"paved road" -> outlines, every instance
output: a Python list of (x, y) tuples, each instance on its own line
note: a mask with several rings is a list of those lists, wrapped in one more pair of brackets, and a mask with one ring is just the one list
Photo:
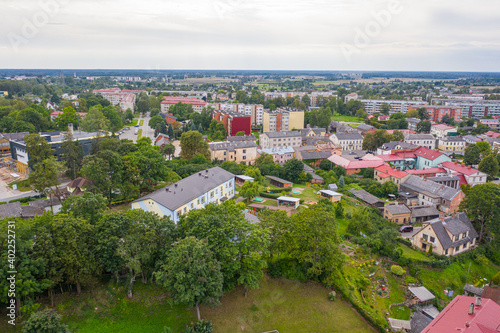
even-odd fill
[(401, 233), (401, 236), (404, 238), (410, 239), (414, 237), (412, 236), (417, 233), (417, 232), (421, 230), (421, 227), (414, 227), (413, 231), (411, 232)]
[[(18, 199), (26, 197), (33, 197), (39, 195), (39, 193), (32, 191), (26, 192), (14, 191), (10, 189), (11, 190), (6, 193), (1, 193), (0, 200), (1, 201), (8, 201), (16, 199)], [(69, 182), (63, 182), (65, 183), (61, 183), (58, 187), (61, 189), (66, 187)], [(23, 194), (18, 194), (18, 193), (22, 193)]]

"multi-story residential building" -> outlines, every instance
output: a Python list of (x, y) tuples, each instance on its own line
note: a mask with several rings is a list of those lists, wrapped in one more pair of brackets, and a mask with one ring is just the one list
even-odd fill
[(246, 136), (229, 136), (227, 137), (227, 141), (232, 142), (239, 142), (250, 141), (256, 143), (257, 139), (254, 135), (250, 135)]
[(356, 128), (349, 126), (349, 125), (342, 122), (332, 121), (329, 126), (328, 128), (328, 132), (331, 133), (343, 133), (358, 132), (356, 129)]
[(415, 150), (416, 160), (416, 164), (415, 169), (424, 169), (435, 168), (439, 167), (439, 164), (449, 161), (451, 161), (451, 158), (441, 152), (423, 147), (418, 148), (420, 149)]
[(435, 136), (437, 138), (443, 138), (447, 136), (456, 136), (457, 134), (457, 127), (445, 124), (432, 124), (431, 127), (431, 134)]
[(326, 135), (326, 129), (324, 128), (305, 128), (300, 130), (301, 135), (303, 140), (306, 140), (307, 138), (323, 137)]
[[(500, 121), (497, 119), (481, 119), (479, 122), (482, 124), (487, 126), (491, 128), (491, 129), (498, 130), (500, 127)], [(474, 125), (477, 127), (477, 124)]]
[(417, 127), (418, 123), (420, 123), (421, 120), (417, 118), (406, 118), (406, 120), (408, 123), (408, 129), (413, 131), (417, 131)]
[(438, 148), (440, 151), (444, 151), (458, 153), (463, 153), (465, 149), (466, 145), (466, 144), (465, 140), (461, 137), (457, 137), (450, 136), (438, 139)]
[(171, 106), (173, 106), (179, 103), (187, 104), (192, 105), (193, 109), (193, 111), (200, 113), (204, 110), (202, 109), (207, 106), (207, 104), (204, 100), (196, 98), (191, 97), (171, 96), (164, 96), (164, 100), (161, 103), (161, 112), (166, 113), (168, 113)]
[(292, 159), (295, 158), (295, 151), (293, 147), (287, 146), (289, 147), (269, 148), (268, 148), (257, 149), (258, 155), (259, 158), (262, 154), (268, 154), (272, 156), (273, 158), (274, 163), (282, 165), (287, 162), (287, 161)]
[(295, 97), (298, 96), (302, 98), (306, 95), (310, 98), (310, 102), (308, 106), (313, 107), (317, 107), (319, 98), (328, 98), (337, 97), (336, 92), (334, 91), (321, 92), (319, 91), (314, 91), (310, 93), (300, 92), (270, 92), (264, 91), (263, 93), (266, 97), (266, 99), (281, 98)]
[[(135, 103), (137, 92), (130, 90), (124, 90), (122, 91), (118, 88), (111, 88), (107, 89), (93, 90), (94, 93), (100, 95), (104, 98), (108, 100), (113, 106), (120, 105), (122, 111), (126, 111), (128, 109), (135, 110)], [(138, 91), (141, 92), (143, 91)]]
[(412, 212), (406, 204), (402, 203), (397, 203), (395, 204), (385, 205), (384, 210), (384, 218), (392, 222), (399, 224), (407, 224), (411, 222), (411, 218)]
[(177, 224), (181, 215), (185, 214), (194, 209), (200, 209), (211, 203), (220, 203), (233, 198), (235, 194), (235, 175), (219, 167), (215, 167), (194, 174), (177, 182), (138, 199), (132, 202), (132, 209), (141, 209), (148, 212), (153, 212), (159, 215), (160, 217), (167, 216)]
[(464, 164), (459, 164), (455, 162), (447, 161), (449, 162), (444, 162), (439, 166), (442, 168), (450, 175), (457, 175), (461, 179), (461, 183), (466, 184), (473, 186), (478, 184), (482, 184), (487, 182), (487, 174), (471, 167), (463, 165)]
[(404, 171), (411, 170), (415, 168), (416, 160), (416, 156), (413, 151), (400, 151), (393, 154), (374, 155), (375, 157), (380, 159), (386, 163), (387, 163), (397, 170)]
[(390, 141), (392, 142), (384, 143), (381, 147), (377, 148), (377, 155), (385, 155), (394, 154), (400, 152), (412, 152), (416, 149), (422, 145), (416, 145), (412, 143), (406, 142), (394, 141)]
[[(455, 107), (440, 105), (432, 105), (430, 106), (425, 106), (426, 111), (429, 116), (429, 120), (432, 122), (440, 123), (445, 115), (451, 118), (456, 122), (460, 122), (462, 115), (462, 107)], [(417, 108), (410, 107), (409, 110), (415, 109)]]
[(265, 132), (259, 136), (259, 141), (261, 148), (269, 148), (290, 147), (297, 147), (301, 145), (302, 141), (302, 137), (300, 131), (282, 131), (278, 132)]
[(357, 100), (359, 96), (357, 93), (351, 93), (347, 95), (344, 98), (344, 103), (346, 103), (350, 101), (351, 100)]
[(252, 125), (261, 125), (263, 121), (263, 115), (264, 109), (263, 105), (259, 104), (254, 104), (232, 103), (213, 103), (209, 105), (214, 107), (215, 111), (221, 110), (222, 111), (227, 111), (242, 114), (251, 117), (251, 121)]
[(448, 107), (454, 107), (461, 108), (462, 112), (461, 117), (474, 118), (481, 118), (489, 115), (494, 116), (500, 116), (500, 100), (471, 100), (439, 99), (433, 99), (431, 104), (440, 105), (445, 105)]
[(455, 189), (451, 187), (433, 182), (427, 179), (423, 179), (414, 175), (410, 175), (402, 185), (401, 183), (400, 191), (403, 192), (417, 195), (417, 204), (421, 206), (435, 206), (437, 209), (446, 213), (452, 213), (458, 211), (460, 202), (464, 199), (465, 194), (459, 189)]
[(424, 147), (430, 149), (434, 149), (436, 146), (436, 139), (433, 135), (429, 134), (408, 134), (405, 138), (405, 142), (408, 143), (418, 146)]
[(384, 104), (389, 104), (391, 108), (389, 112), (390, 114), (397, 113), (407, 113), (410, 106), (417, 108), (423, 107), (428, 105), (427, 102), (418, 101), (400, 100), (380, 100), (363, 99), (359, 100), (364, 104), (364, 110), (369, 114), (380, 113), (382, 110), (381, 106)]
[(475, 143), (483, 141), (481, 139), (475, 136), (471, 135), (467, 135), (463, 136), (463, 138), (466, 143), (467, 148), (470, 144), (475, 144)]
[(353, 132), (349, 133), (335, 133), (330, 136), (330, 140), (335, 144), (340, 145), (344, 151), (348, 151), (361, 150), (362, 148), (363, 136), (357, 132)]
[(211, 160), (228, 161), (233, 161), (239, 164), (243, 163), (247, 165), (253, 165), (255, 162), (255, 160), (258, 156), (257, 149), (258, 147), (256, 143), (251, 141), (233, 142), (227, 142), (219, 142), (209, 143), (209, 149), (211, 153)]
[(227, 135), (231, 136), (235, 136), (239, 132), (243, 132), (247, 135), (251, 135), (251, 117), (243, 114), (226, 111), (213, 111), (213, 119), (224, 122), (224, 128), (226, 129)]
[(273, 132), (286, 131), (299, 130), (304, 128), (304, 111), (300, 111), (292, 108), (279, 108), (274, 111), (267, 110), (263, 112), (263, 132)]
[(388, 181), (391, 181), (398, 186), (398, 190), (402, 182), (404, 182), (410, 175), (403, 171), (397, 170), (387, 165), (382, 165), (374, 169), (374, 179), (382, 184)]
[(472, 224), (466, 214), (464, 212), (445, 217), (442, 212), (438, 218), (424, 222), (421, 229), (413, 235), (412, 244), (419, 249), (427, 252), (432, 245), (432, 252), (439, 255), (452, 256), (465, 252), (475, 247), (478, 235)]

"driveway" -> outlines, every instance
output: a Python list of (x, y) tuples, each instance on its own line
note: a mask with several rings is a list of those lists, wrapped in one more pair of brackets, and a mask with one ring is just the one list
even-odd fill
[(422, 229), (421, 227), (414, 227), (413, 231), (411, 232), (401, 233), (401, 236), (404, 238), (409, 239), (411, 240), (416, 233)]

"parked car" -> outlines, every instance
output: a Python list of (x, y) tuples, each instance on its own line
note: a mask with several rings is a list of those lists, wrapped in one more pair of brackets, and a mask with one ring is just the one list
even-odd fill
[(138, 124), (133, 127), (139, 127), (139, 124)]
[(413, 231), (413, 226), (407, 225), (403, 225), (405, 226), (401, 226), (399, 230), (400, 233), (411, 232)]

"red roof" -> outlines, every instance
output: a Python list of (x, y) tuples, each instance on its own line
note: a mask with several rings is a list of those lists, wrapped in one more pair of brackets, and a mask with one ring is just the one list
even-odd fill
[(496, 138), (500, 136), (500, 133), (499, 133), (492, 131), (487, 131), (484, 135), (489, 137)]
[(163, 102), (162, 100), (161, 104), (176, 104), (180, 102), (184, 104), (199, 105), (206, 105), (207, 103), (200, 99), (191, 97), (187, 97), (169, 96), (165, 96)]
[(424, 147), (420, 147), (415, 151), (415, 155), (422, 157), (423, 157), (430, 160), (434, 160), (442, 155), (443, 155), (443, 153)]
[(457, 172), (451, 174), (458, 176), (460, 180), (460, 184), (462, 184), (467, 185), (468, 183), (466, 179), (465, 178), (464, 174)]
[(415, 158), (416, 156), (414, 152), (396, 152), (395, 154), (402, 158)]
[(407, 173), (416, 175), (423, 174), (435, 174), (433, 173), (439, 174), (437, 173), (442, 173), (446, 174), (447, 173), (445, 169), (439, 168), (430, 168), (426, 169), (420, 169), (408, 170), (406, 171)]
[(380, 166), (384, 164), (384, 162), (380, 160), (358, 160), (356, 161), (351, 161), (346, 168), (347, 169), (358, 169), (371, 168), (375, 168)]
[(478, 170), (464, 165), (453, 162), (446, 161), (441, 164), (442, 167), (445, 168), (452, 170), (461, 174), (468, 175), (470, 175), (479, 172)]
[(375, 155), (379, 158), (387, 162), (394, 161), (399, 161), (403, 159), (399, 156), (395, 154), (387, 154), (385, 155)]
[[(396, 170), (388, 166), (384, 165), (381, 166), (376, 168), (375, 170), (396, 178), (400, 179), (408, 175), (406, 172), (398, 170)], [(379, 174), (380, 177), (383, 174)]]
[(463, 332), (464, 333), (484, 333), (497, 332), (500, 325), (500, 306), (490, 299), (481, 298), (481, 306), (474, 305), (474, 314), (468, 314), (470, 305), (476, 301), (476, 297), (471, 297), (459, 295), (452, 300), (448, 305), (422, 332), (423, 333)]

